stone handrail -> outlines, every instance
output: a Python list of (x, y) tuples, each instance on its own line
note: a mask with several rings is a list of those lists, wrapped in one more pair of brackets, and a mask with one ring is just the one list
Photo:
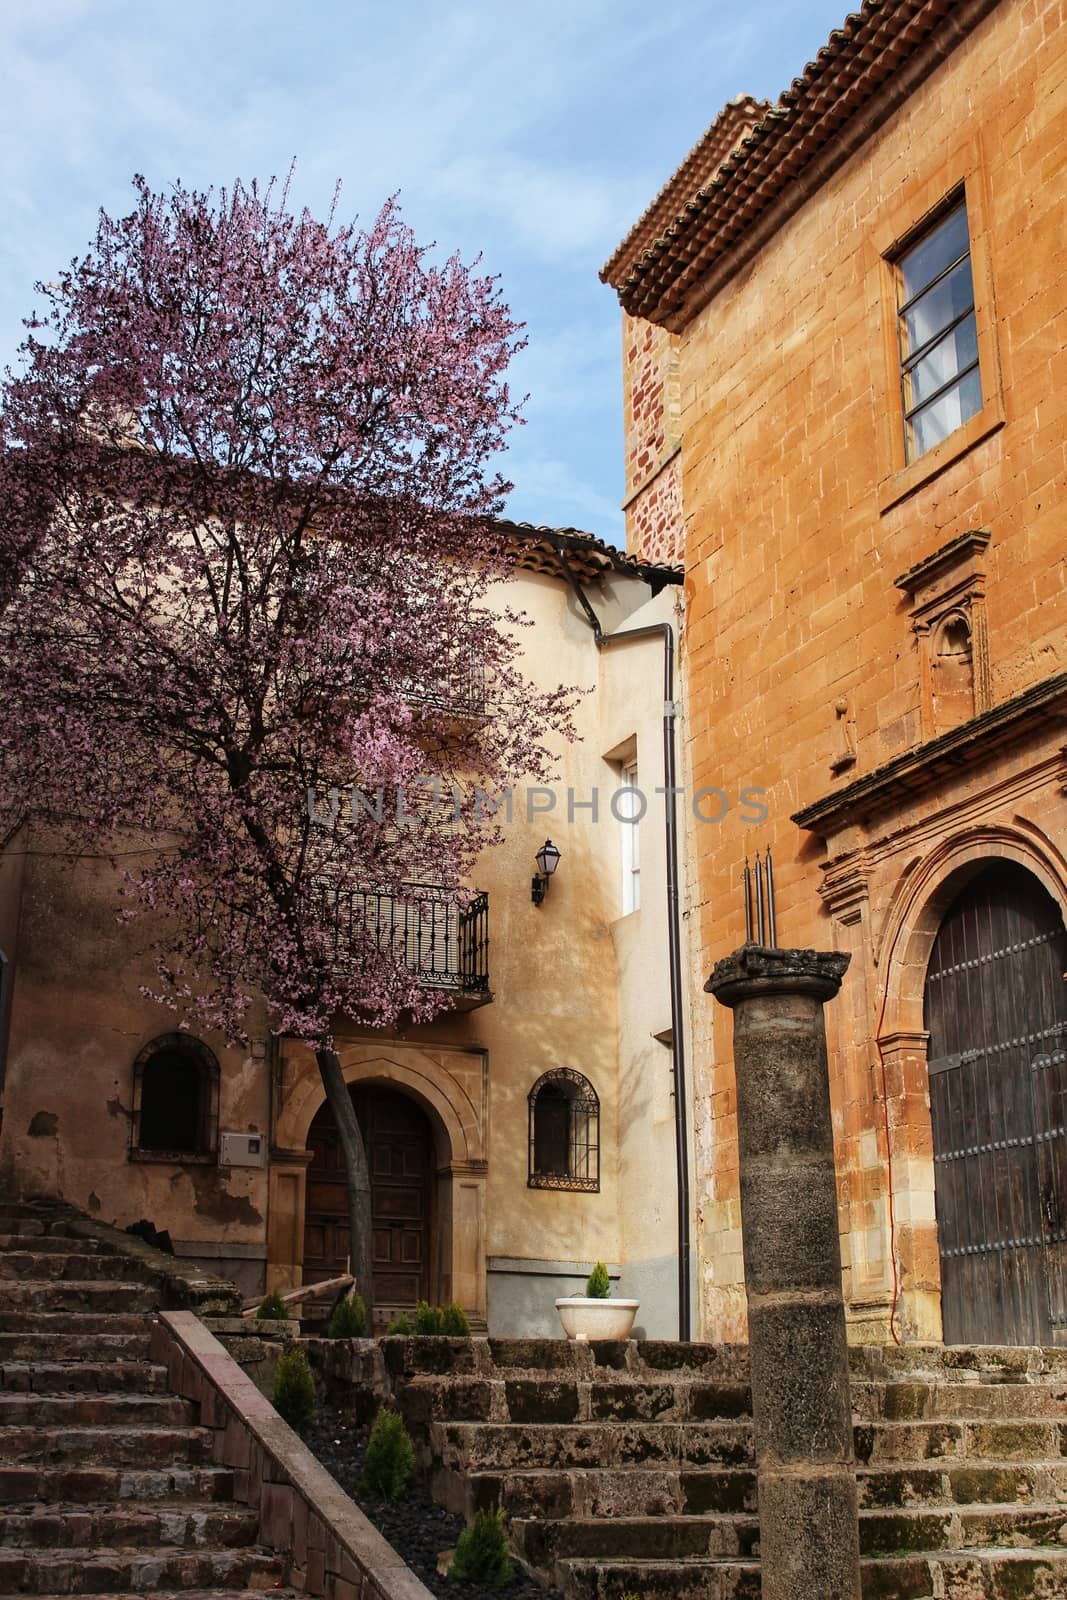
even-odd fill
[(300, 1592), (329, 1600), (433, 1600), (427, 1589), (367, 1519), (196, 1315), (187, 1311), (161, 1311), (152, 1332), (152, 1358), (167, 1366), (170, 1390), (199, 1405), (201, 1425), (214, 1431), (213, 1460), (234, 1472), (234, 1499), (260, 1511), (260, 1543), (284, 1554), (291, 1563), (290, 1584)]

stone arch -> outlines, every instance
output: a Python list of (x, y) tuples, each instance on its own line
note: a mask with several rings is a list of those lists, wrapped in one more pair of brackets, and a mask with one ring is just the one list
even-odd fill
[(968, 881), (992, 861), (1010, 862), (1033, 874), (1063, 911), (1067, 903), (1067, 861), (1043, 831), (1017, 816), (1011, 824), (976, 827), (943, 840), (902, 874), (883, 920), (875, 960), (880, 975), (875, 1039), (883, 1076), (895, 1222), (894, 1254), (899, 1268), (898, 1328), (907, 1338), (942, 1339), (941, 1274), (935, 1214), (935, 1170), (924, 1005), (926, 974), (934, 942), (945, 914)]
[[(476, 1108), (464, 1087), (428, 1053), (416, 1050), (405, 1051), (403, 1057), (368, 1051), (365, 1044), (341, 1047), (338, 1053), (346, 1083), (353, 1084), (375, 1081), (397, 1087), (420, 1103), (434, 1125), (438, 1162), (484, 1160), (483, 1136)], [(317, 1066), (311, 1061), (309, 1071), (302, 1074), (280, 1107), (275, 1133), (275, 1144), (300, 1151), (306, 1147), (309, 1127), (325, 1098)]]
[(973, 829), (940, 842), (896, 888), (883, 925), (879, 962), (884, 972), (881, 1035), (900, 1031), (921, 1032), (923, 1027), (923, 995), (927, 966), (935, 938), (945, 912), (970, 878), (992, 860), (1010, 861), (1031, 872), (1063, 910), (1067, 913), (1067, 861), (1046, 835), (1020, 818), (1014, 827), (994, 826)]
[[(337, 1051), (347, 1085), (376, 1085), (398, 1090), (420, 1106), (428, 1118), (434, 1136), (435, 1187), (433, 1252), (436, 1263), (431, 1293), (444, 1302), (456, 1297), (476, 1327), (486, 1325), (486, 1138), (484, 1093), (479, 1101), (474, 1084), (462, 1082), (463, 1068), (450, 1071), (447, 1058), (420, 1048), (362, 1041), (343, 1042)], [(311, 1052), (298, 1047), (288, 1055), (286, 1066), (294, 1070), (276, 1114), (271, 1156), (267, 1285), (282, 1290), (298, 1286), (303, 1280), (309, 1129), (325, 1100), (319, 1070)], [(477, 1079), (483, 1081), (485, 1064), (481, 1062)]]

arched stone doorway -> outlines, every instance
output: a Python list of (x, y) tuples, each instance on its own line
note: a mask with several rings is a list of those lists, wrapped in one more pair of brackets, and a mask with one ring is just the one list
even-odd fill
[(1059, 906), (1034, 875), (1016, 862), (1001, 859), (984, 862), (956, 895), (940, 921), (927, 964), (924, 993), (943, 1327), (946, 1343), (1047, 1344), (1067, 1340), (1067, 1138), (1064, 1111), (1067, 1106), (1067, 934)]
[[(391, 1040), (386, 1049), (371, 1040), (342, 1043), (339, 1053), (345, 1080), (356, 1093), (372, 1088), (395, 1091), (424, 1117), (432, 1132), (430, 1224), (426, 1298), (438, 1304), (457, 1299), (476, 1329), (485, 1327), (486, 1303), (488, 1057), (482, 1050), (428, 1048)], [(279, 1066), (270, 1156), (267, 1287), (285, 1292), (305, 1282), (306, 1204), (309, 1165), (315, 1158), (309, 1135), (325, 1101), (319, 1070), (309, 1049), (293, 1041), (285, 1041)]]
[[(412, 1098), (393, 1088), (378, 1084), (349, 1087), (364, 1139), (371, 1178), (373, 1241), (374, 1302), (380, 1320), (388, 1321), (400, 1311), (411, 1311), (419, 1300), (436, 1298), (434, 1235), (434, 1141), (431, 1121)], [(303, 1264), (305, 1283), (323, 1281), (347, 1270), (350, 1252), (346, 1189), (342, 1154), (333, 1113), (324, 1102), (309, 1128)]]

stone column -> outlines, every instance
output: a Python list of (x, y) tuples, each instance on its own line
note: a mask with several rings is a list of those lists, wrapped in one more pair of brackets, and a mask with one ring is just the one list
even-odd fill
[(858, 1518), (833, 1145), (823, 1007), (837, 992), (850, 956), (747, 945), (718, 963), (705, 988), (733, 1011), (744, 1269), (748, 1307), (752, 1395), (757, 1467), (763, 1600), (860, 1600)]

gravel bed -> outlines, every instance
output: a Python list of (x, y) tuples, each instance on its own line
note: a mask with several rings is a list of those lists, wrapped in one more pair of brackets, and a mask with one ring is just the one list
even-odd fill
[(440, 1600), (561, 1600), (557, 1591), (543, 1587), (515, 1564), (513, 1580), (498, 1589), (489, 1589), (474, 1582), (440, 1577), (436, 1563), (441, 1552), (454, 1548), (465, 1525), (463, 1517), (450, 1513), (434, 1503), (426, 1487), (414, 1480), (402, 1497), (394, 1502), (383, 1502), (367, 1495), (360, 1486), (368, 1427), (357, 1427), (331, 1407), (319, 1407), (303, 1435), (308, 1447), (426, 1586)]

